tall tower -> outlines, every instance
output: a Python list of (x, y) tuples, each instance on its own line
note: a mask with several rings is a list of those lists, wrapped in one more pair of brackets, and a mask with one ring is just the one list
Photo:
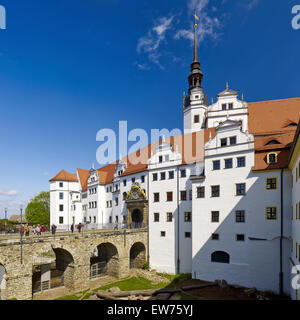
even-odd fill
[(203, 78), (203, 74), (200, 68), (200, 63), (198, 60), (197, 32), (198, 26), (199, 25), (195, 24), (194, 29), (194, 55), (193, 62), (191, 65), (191, 72), (188, 78), (189, 86), (188, 94), (187, 97), (184, 93), (183, 100), (184, 128), (184, 133), (189, 133), (198, 131), (205, 128), (205, 115), (207, 110), (208, 104), (208, 97), (204, 94), (202, 84)]

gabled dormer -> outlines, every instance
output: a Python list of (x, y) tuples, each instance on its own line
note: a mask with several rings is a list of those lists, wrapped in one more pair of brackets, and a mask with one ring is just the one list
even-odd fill
[(91, 170), (90, 168), (88, 182), (88, 186), (98, 185), (99, 183), (99, 178), (97, 170), (95, 170), (94, 165)]
[(119, 180), (121, 175), (125, 172), (126, 168), (126, 162), (123, 160), (119, 160), (114, 173), (114, 179), (115, 181)]
[(254, 135), (248, 133), (248, 131), (244, 132), (242, 128), (242, 122), (240, 121), (231, 120), (228, 118), (222, 122), (215, 128), (216, 134), (215, 138), (210, 137), (209, 141), (205, 145), (205, 156), (209, 156), (218, 154), (240, 152), (246, 150), (254, 150)]
[(167, 142), (163, 138), (163, 142), (157, 146), (155, 152), (153, 153), (148, 161), (148, 168), (151, 169), (158, 168), (162, 168), (167, 166), (171, 166), (178, 165), (182, 163), (182, 157), (181, 153), (179, 153), (177, 147), (175, 151), (174, 149), (173, 151), (173, 145)]
[(241, 100), (238, 99), (238, 92), (234, 91), (235, 90), (230, 89), (228, 83), (226, 85), (226, 89), (217, 95), (217, 101), (214, 103), (212, 99), (212, 104), (208, 107), (207, 118), (207, 128), (214, 128), (218, 127), (220, 123), (224, 122), (228, 118), (237, 121), (242, 121), (242, 127), (243, 131), (248, 131), (248, 104), (244, 101), (243, 94)]

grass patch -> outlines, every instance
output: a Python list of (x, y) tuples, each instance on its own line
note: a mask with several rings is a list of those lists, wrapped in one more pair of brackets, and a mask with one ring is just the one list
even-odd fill
[(146, 290), (151, 289), (159, 289), (164, 288), (166, 287), (166, 283), (162, 283), (154, 284), (149, 280), (142, 277), (131, 277), (131, 278), (119, 281), (99, 288), (101, 290), (107, 290), (113, 287), (119, 287), (121, 291)]
[(66, 296), (55, 299), (53, 300), (79, 300), (79, 297), (76, 295), (69, 295), (71, 296)]
[(172, 275), (164, 273), (160, 273), (159, 275), (168, 279), (171, 283), (168, 285), (166, 286), (169, 288), (174, 288), (179, 285), (179, 284), (189, 280), (191, 280), (191, 274), (184, 274)]
[(181, 292), (180, 294), (181, 298), (181, 300), (204, 300), (204, 298), (191, 296), (186, 293)]
[(92, 293), (91, 292), (87, 292), (89, 293), (86, 293), (82, 299), (83, 300), (87, 300), (91, 297)]

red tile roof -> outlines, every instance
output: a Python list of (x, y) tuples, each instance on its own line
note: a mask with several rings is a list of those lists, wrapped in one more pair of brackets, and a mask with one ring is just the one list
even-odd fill
[(77, 175), (77, 174), (68, 173), (67, 171), (63, 170), (56, 175), (56, 176), (49, 181), (52, 182), (57, 181), (74, 182), (78, 182)]

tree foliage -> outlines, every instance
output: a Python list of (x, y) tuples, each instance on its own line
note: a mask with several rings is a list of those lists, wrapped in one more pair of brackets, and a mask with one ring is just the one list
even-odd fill
[(39, 195), (32, 199), (26, 208), (25, 212), (26, 214), (26, 218), (29, 223), (36, 225), (40, 224), (41, 225), (49, 226), (50, 224), (50, 192), (41, 192)]

